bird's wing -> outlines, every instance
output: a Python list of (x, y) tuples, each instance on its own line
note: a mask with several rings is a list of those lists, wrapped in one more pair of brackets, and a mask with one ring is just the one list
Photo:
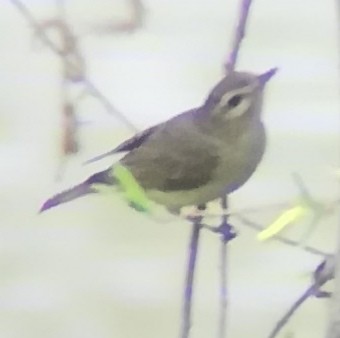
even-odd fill
[(145, 130), (138, 133), (132, 137), (123, 142), (119, 145), (113, 149), (103, 154), (101, 154), (97, 156), (86, 161), (85, 164), (91, 163), (102, 159), (109, 156), (122, 152), (127, 152), (137, 148), (141, 146), (150, 136), (152, 134), (162, 125), (158, 124)]
[(167, 164), (170, 172), (169, 175), (164, 177), (164, 181), (162, 185), (162, 191), (170, 191), (191, 190), (206, 185), (212, 178), (213, 174), (218, 162), (218, 158), (216, 154), (200, 153), (202, 152), (190, 150), (191, 154), (189, 155), (184, 154), (184, 161), (183, 158), (170, 157)]
[(150, 135), (154, 133), (156, 129), (160, 128), (161, 124), (159, 124), (138, 133), (132, 137), (123, 142), (119, 145), (113, 150), (114, 153), (125, 152), (130, 151), (140, 146), (148, 139)]
[(175, 125), (174, 128), (167, 126), (157, 131), (149, 142), (127, 154), (121, 161), (132, 173), (139, 183), (145, 189), (152, 189), (164, 191), (170, 191), (191, 190), (203, 186), (209, 182), (217, 166), (219, 159), (216, 145), (207, 137), (200, 134), (197, 130), (193, 130), (184, 124)]

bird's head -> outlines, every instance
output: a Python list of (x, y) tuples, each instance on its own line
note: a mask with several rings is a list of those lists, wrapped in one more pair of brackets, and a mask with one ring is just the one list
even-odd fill
[(259, 75), (243, 72), (233, 72), (226, 75), (213, 89), (210, 93), (203, 106), (205, 111), (208, 111), (211, 116), (218, 121), (230, 121), (245, 116), (260, 116), (262, 108), (263, 93), (265, 86), (268, 81), (276, 72), (278, 68), (273, 68)]

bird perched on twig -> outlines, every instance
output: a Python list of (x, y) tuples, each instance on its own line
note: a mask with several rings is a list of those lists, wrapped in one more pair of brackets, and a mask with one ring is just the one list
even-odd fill
[[(202, 106), (185, 112), (166, 121), (137, 134), (109, 152), (94, 158), (91, 162), (116, 153), (128, 152), (118, 163), (128, 169), (150, 200), (165, 206), (170, 211), (176, 213), (184, 206), (193, 205), (201, 205), (232, 192), (245, 183), (254, 172), (263, 155), (266, 142), (264, 126), (261, 120), (261, 115), (265, 85), (270, 78), (276, 73), (278, 69), (274, 68), (260, 75), (243, 72), (232, 72), (226, 75), (212, 90)], [(98, 185), (114, 186), (118, 184), (114, 174), (115, 163), (105, 170), (94, 174), (82, 183), (51, 198), (44, 203), (41, 209), (43, 211), (85, 195), (98, 192)]]

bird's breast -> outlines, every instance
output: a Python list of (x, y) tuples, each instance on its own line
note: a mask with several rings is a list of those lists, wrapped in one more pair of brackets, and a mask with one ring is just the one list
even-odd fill
[(204, 204), (221, 196), (226, 193), (230, 193), (238, 188), (246, 182), (254, 172), (263, 155), (265, 146), (265, 134), (263, 128), (259, 128), (255, 133), (242, 135), (242, 137), (236, 139), (234, 143), (225, 143), (221, 142), (219, 146), (219, 162), (211, 178), (206, 184), (191, 190), (186, 190), (168, 191), (166, 192), (154, 189), (146, 191), (149, 198), (173, 210), (177, 210), (184, 206)]
[(266, 140), (265, 139), (265, 131), (263, 125), (259, 123), (256, 128), (252, 128), (239, 135), (231, 142), (225, 142), (224, 146), (220, 146), (220, 159), (221, 163), (217, 168), (215, 178), (224, 184), (225, 190), (228, 194), (229, 193), (237, 189), (247, 181), (255, 171), (264, 154)]

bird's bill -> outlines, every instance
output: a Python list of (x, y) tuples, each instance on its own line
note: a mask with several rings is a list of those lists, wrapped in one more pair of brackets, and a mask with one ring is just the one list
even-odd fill
[(275, 75), (278, 70), (278, 68), (276, 67), (274, 68), (272, 68), (266, 72), (258, 76), (258, 79), (261, 86), (263, 86), (271, 79), (273, 75)]

